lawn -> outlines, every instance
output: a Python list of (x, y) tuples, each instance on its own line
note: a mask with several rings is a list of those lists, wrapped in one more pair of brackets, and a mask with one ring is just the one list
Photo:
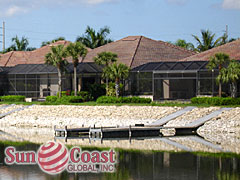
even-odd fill
[[(30, 105), (34, 104), (41, 105), (68, 105), (87, 106), (162, 106), (175, 107), (173, 106), (182, 107), (192, 106), (201, 107), (211, 107), (211, 105), (207, 104), (193, 104), (189, 102), (180, 102), (176, 101), (170, 102), (172, 101), (153, 102), (148, 104), (134, 103), (98, 103), (94, 101), (79, 103), (57, 103), (43, 102), (39, 102), (36, 101), (32, 102), (0, 102), (0, 104), (7, 104), (26, 105)], [(231, 105), (227, 106), (227, 105), (225, 106), (219, 106), (222, 107), (240, 107), (240, 105)]]

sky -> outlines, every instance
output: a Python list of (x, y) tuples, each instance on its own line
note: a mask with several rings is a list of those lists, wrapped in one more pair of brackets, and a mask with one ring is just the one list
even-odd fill
[[(41, 42), (53, 39), (62, 36), (71, 41), (75, 41), (77, 37), (82, 35), (88, 25), (97, 30), (105, 26), (110, 27), (111, 31), (109, 37), (114, 40), (118, 40), (127, 36), (138, 35), (142, 35), (152, 39), (175, 42), (178, 39), (184, 39), (195, 44), (192, 34), (200, 36), (201, 29), (208, 29), (218, 37), (222, 35), (228, 24), (229, 34), (229, 38), (236, 38), (240, 37), (240, 0), (0, 0), (0, 34), (2, 33), (2, 22), (5, 21), (6, 29), (6, 47), (12, 45), (11, 38), (17, 35), (19, 37), (24, 36), (28, 38), (31, 47), (40, 47)], [(2, 50), (2, 44), (0, 44), (0, 50)], [(0, 42), (3, 37), (0, 35)]]

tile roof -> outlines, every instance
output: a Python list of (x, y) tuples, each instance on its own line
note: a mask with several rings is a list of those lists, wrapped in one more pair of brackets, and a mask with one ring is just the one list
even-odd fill
[(100, 47), (96, 48), (89, 52), (84, 60), (84, 62), (93, 62), (93, 57), (94, 57), (99, 53), (106, 51), (110, 51), (114, 53), (118, 54), (118, 58), (121, 63), (123, 63), (132, 68), (150, 62), (173, 61), (179, 60), (181, 59), (195, 54), (196, 53), (185, 49), (171, 44), (166, 42), (153, 40), (145, 37), (143, 36), (129, 36), (127, 37), (119, 40), (105, 45)]
[[(130, 67), (133, 68), (137, 66), (151, 62), (172, 61), (176, 61), (195, 54), (195, 52), (190, 51), (180, 47), (162, 41), (158, 41), (147, 38), (143, 36), (130, 36), (94, 49), (92, 50), (88, 49), (88, 53), (86, 57), (83, 62), (93, 62), (93, 57), (97, 56), (98, 53), (105, 51), (110, 51), (114, 53), (118, 54), (118, 58), (120, 62), (125, 64)], [(0, 66), (14, 66), (18, 64), (44, 64), (44, 60), (45, 54), (49, 52), (51, 47), (52, 46), (61, 44), (66, 45), (71, 42), (65, 41), (60, 41), (40, 48), (33, 51), (17, 51), (9, 52), (0, 56)], [(69, 58), (68, 61), (71, 62), (71, 58)], [(82, 62), (81, 58), (79, 62)]]
[(40, 48), (33, 51), (13, 51), (0, 55), (0, 66), (4, 66), (8, 67), (17, 65), (18, 64), (44, 64), (45, 62), (45, 56), (49, 51), (50, 53), (51, 46), (56, 46), (61, 44), (66, 45), (70, 43), (69, 41), (58, 41), (56, 42), (51, 44)]
[(184, 58), (180, 61), (209, 61), (210, 57), (215, 55), (215, 54), (220, 52), (225, 53), (229, 55), (231, 59), (240, 60), (240, 39), (237, 40), (223, 45), (197, 54), (186, 58)]

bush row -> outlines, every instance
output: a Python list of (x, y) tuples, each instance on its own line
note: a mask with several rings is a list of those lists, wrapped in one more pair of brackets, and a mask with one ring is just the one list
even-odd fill
[(56, 96), (47, 96), (46, 98), (46, 102), (55, 103), (79, 103), (84, 102), (84, 101), (83, 97), (79, 96), (64, 96), (60, 98), (59, 98)]
[[(77, 96), (83, 97), (82, 98), (84, 102), (86, 102), (94, 99), (93, 98), (89, 93), (90, 92), (84, 91), (79, 91), (81, 92), (77, 92)], [(74, 91), (70, 92), (72, 91), (62, 91), (61, 93), (63, 98), (64, 97), (69, 96), (70, 97), (74, 96)], [(59, 91), (57, 94), (57, 98), (59, 95)], [(53, 95), (53, 99), (54, 101), (54, 97)], [(56, 101), (55, 99), (54, 103)]]
[(98, 98), (96, 102), (99, 103), (140, 103), (144, 104), (146, 103), (150, 103), (153, 101), (149, 98), (145, 98), (135, 97), (119, 97), (119, 98), (111, 96), (102, 96)]
[(1, 101), (8, 102), (25, 102), (25, 96), (19, 95), (8, 95), (6, 96), (0, 96)]
[(240, 105), (240, 98), (223, 97), (195, 97), (191, 99), (191, 102), (194, 104), (204, 104), (220, 106), (221, 105)]

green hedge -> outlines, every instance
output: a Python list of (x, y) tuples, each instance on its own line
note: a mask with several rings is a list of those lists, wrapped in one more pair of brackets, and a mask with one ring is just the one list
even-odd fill
[(204, 104), (220, 106), (223, 105), (240, 105), (240, 98), (223, 97), (195, 97), (191, 99), (191, 103), (196, 104)]
[[(94, 99), (93, 98), (88, 91), (81, 91), (79, 92), (78, 90), (77, 95), (77, 96), (81, 96), (84, 102), (90, 101)], [(71, 96), (74, 96), (74, 91), (72, 91), (71, 94)]]
[(147, 104), (152, 102), (153, 101), (149, 98), (132, 97), (119, 97), (119, 98), (111, 96), (102, 96), (98, 98), (96, 102), (99, 103), (140, 103), (144, 104), (147, 103)]
[(60, 98), (59, 98), (56, 96), (47, 96), (46, 98), (46, 102), (54, 103), (54, 102), (62, 104), (60, 103), (79, 103), (84, 102), (84, 101), (83, 97), (79, 96), (63, 96)]
[(9, 95), (7, 96), (2, 96), (0, 97), (1, 101), (8, 102), (25, 102), (25, 98), (27, 97), (20, 95)]
[[(77, 95), (77, 96), (81, 96), (84, 102), (90, 101), (94, 99), (93, 98), (90, 94), (89, 92), (85, 91), (81, 91), (79, 92), (78, 90)], [(62, 96), (63, 97), (70, 96), (74, 96), (74, 91), (63, 91), (61, 92)], [(59, 91), (57, 94), (57, 98), (59, 95)]]
[(58, 98), (57, 96), (47, 96), (46, 98), (46, 102), (52, 102), (50, 103), (55, 102), (56, 102)]
[(106, 95), (106, 85), (104, 84), (95, 83), (91, 85), (90, 84), (89, 91), (90, 95), (93, 99), (94, 100), (95, 100), (99, 97)]
[(83, 98), (80, 96), (62, 96), (64, 97), (58, 98), (57, 102), (62, 103), (79, 103), (83, 102)]

